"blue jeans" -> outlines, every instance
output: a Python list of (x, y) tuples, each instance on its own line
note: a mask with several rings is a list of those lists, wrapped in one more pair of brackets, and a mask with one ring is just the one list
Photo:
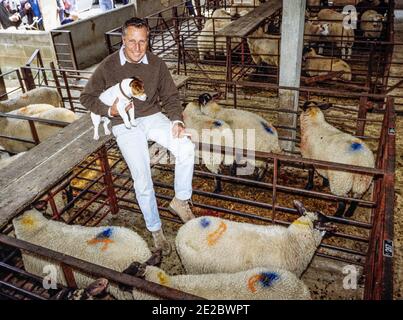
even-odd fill
[(112, 0), (99, 0), (99, 4), (102, 11), (107, 11), (113, 9), (113, 4)]

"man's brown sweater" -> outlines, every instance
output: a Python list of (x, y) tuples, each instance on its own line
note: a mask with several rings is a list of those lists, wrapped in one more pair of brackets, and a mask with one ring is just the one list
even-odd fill
[[(149, 64), (139, 63), (130, 63), (126, 62), (123, 66), (120, 64), (119, 51), (118, 51), (105, 58), (99, 65), (86, 85), (80, 97), (81, 104), (93, 113), (103, 116), (108, 116), (108, 106), (101, 102), (99, 98), (100, 94), (105, 90), (126, 78), (136, 76), (143, 80), (145, 91), (148, 99), (144, 102), (136, 99), (134, 100), (136, 118), (151, 115), (161, 111), (161, 104), (164, 109), (168, 117), (171, 121), (182, 120), (182, 109), (178, 91), (166, 65), (163, 60), (150, 52), (146, 53)], [(111, 118), (112, 126), (123, 123), (121, 117), (116, 116)]]

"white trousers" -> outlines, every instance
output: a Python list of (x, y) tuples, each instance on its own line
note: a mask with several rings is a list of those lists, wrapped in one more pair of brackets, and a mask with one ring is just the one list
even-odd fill
[(146, 223), (147, 229), (152, 232), (159, 230), (161, 225), (151, 174), (150, 161), (148, 146), (148, 140), (153, 141), (168, 149), (175, 157), (175, 179), (174, 184), (175, 196), (181, 200), (187, 200), (191, 198), (192, 192), (192, 181), (194, 166), (194, 161), (195, 147), (189, 138), (185, 137), (181, 138), (173, 138), (172, 133), (172, 124), (170, 120), (160, 112), (149, 116), (136, 118), (137, 126), (127, 130), (124, 124), (113, 126), (112, 130), (113, 134), (116, 138), (119, 148), (127, 164), (134, 182), (134, 186), (136, 197)]

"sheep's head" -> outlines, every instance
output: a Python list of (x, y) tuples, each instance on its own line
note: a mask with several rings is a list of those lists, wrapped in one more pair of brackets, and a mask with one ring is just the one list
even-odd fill
[(317, 102), (311, 101), (306, 101), (302, 107), (301, 107), (303, 111), (301, 114), (301, 119), (307, 119), (320, 121), (324, 120), (324, 116), (322, 110), (326, 110), (331, 107), (332, 107), (332, 104), (328, 103), (324, 104), (318, 104)]
[(208, 93), (205, 93), (201, 94), (198, 98), (199, 104), (202, 106), (204, 106), (209, 102), (213, 100), (213, 97)]
[(335, 226), (331, 224), (330, 219), (322, 213), (318, 211), (314, 212), (308, 211), (300, 201), (294, 199), (294, 205), (301, 217), (292, 223), (292, 226), (300, 227), (300, 226), (309, 228), (310, 230), (315, 229), (316, 233), (317, 239), (320, 243), (322, 237), (324, 236), (326, 232), (335, 232)]
[(20, 235), (25, 235), (29, 234), (30, 235), (34, 234), (45, 226), (45, 223), (47, 220), (42, 213), (35, 209), (27, 211), (20, 216), (13, 219), (13, 225), (18, 239)]
[(329, 29), (329, 23), (322, 23), (324, 24), (319, 24), (319, 34), (323, 36), (328, 36), (330, 32)]

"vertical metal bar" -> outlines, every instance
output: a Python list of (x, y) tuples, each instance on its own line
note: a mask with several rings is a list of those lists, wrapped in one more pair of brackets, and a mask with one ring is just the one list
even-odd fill
[(36, 87), (35, 85), (34, 78), (32, 74), (32, 70), (30, 68), (26, 67), (21, 67), (20, 69), (22, 74), (25, 85), (25, 88), (26, 86), (27, 90), (31, 90), (35, 88)]
[(276, 157), (274, 157), (273, 162), (274, 160), (273, 173), (273, 186), (272, 205), (272, 222), (274, 223), (276, 216), (276, 211), (277, 189), (278, 171), (278, 158)]
[(231, 37), (227, 36), (226, 39), (226, 54), (227, 52), (226, 61), (226, 82), (227, 80), (226, 89), (226, 94), (231, 90), (231, 86), (227, 83), (232, 81), (232, 68), (231, 41)]
[(71, 110), (74, 112), (75, 112), (74, 103), (73, 103), (71, 94), (69, 86), (68, 81), (66, 74), (66, 71), (62, 70), (61, 69), (61, 73), (65, 84), (65, 86), (67, 93), (70, 106)]
[[(366, 107), (368, 99), (368, 97), (362, 96), (360, 99), (358, 117), (360, 119), (366, 119), (367, 111), (367, 107)], [(357, 120), (357, 126), (356, 135), (361, 136), (363, 136), (364, 135), (366, 122), (365, 120)]]
[(63, 92), (62, 92), (60, 83), (58, 74), (57, 74), (53, 60), (51, 63), (50, 61), (50, 66), (53, 76), (55, 82), (56, 88), (61, 98), (62, 104), (62, 105), (64, 108), (66, 107), (64, 101), (63, 96)]
[(106, 188), (107, 195), (110, 208), (112, 214), (115, 215), (118, 213), (119, 209), (117, 201), (117, 197), (113, 186), (113, 181), (110, 167), (108, 161), (107, 149), (104, 145), (100, 150), (99, 153), (102, 171), (104, 172), (104, 181)]
[(38, 52), (38, 56), (37, 56), (40, 68), (41, 68), (42, 73), (45, 84), (48, 86), (48, 82), (45, 69), (44, 68), (43, 61), (39, 50)]
[(73, 288), (77, 288), (77, 286), (73, 272), (71, 267), (63, 263), (60, 263), (61, 267), (64, 274), (65, 279), (68, 287)]
[(23, 80), (22, 79), (20, 70), (17, 69), (16, 71), (19, 84), (22, 91), (24, 94), (26, 91), (26, 90), (24, 86)]
[(28, 120), (28, 121), (30, 128), (33, 139), (36, 145), (38, 145), (40, 142), (38, 134), (36, 129), (35, 124), (33, 120)]

